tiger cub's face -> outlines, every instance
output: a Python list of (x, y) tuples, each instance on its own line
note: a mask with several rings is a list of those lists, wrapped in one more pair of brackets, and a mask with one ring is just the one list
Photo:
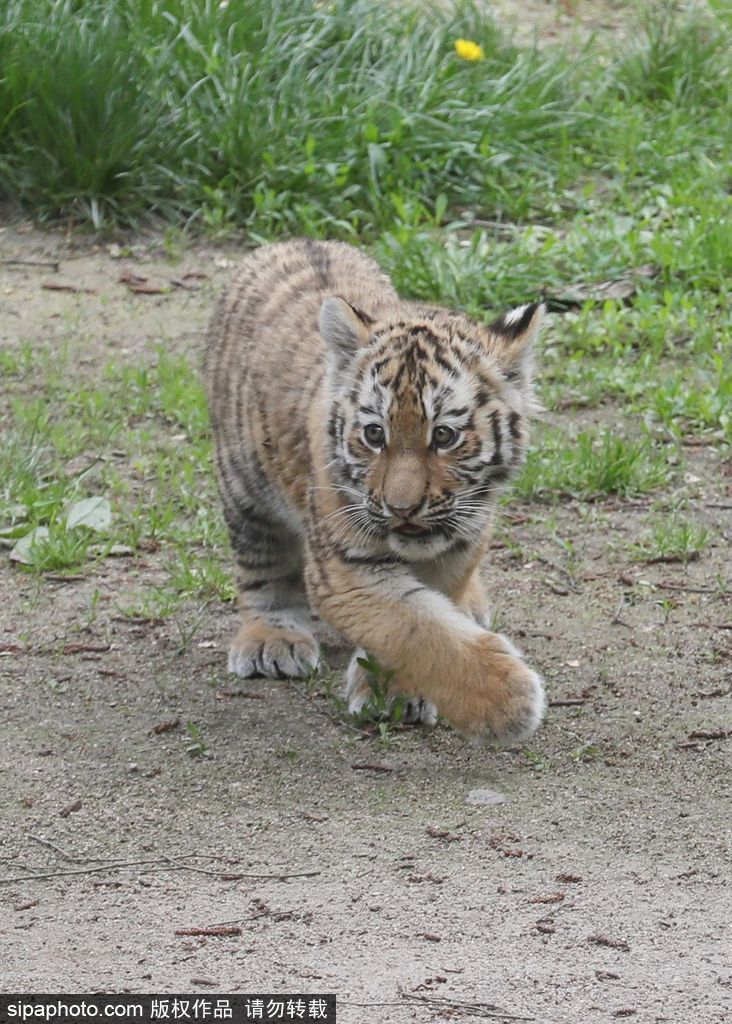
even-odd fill
[(321, 309), (320, 326), (328, 351), (332, 402), (329, 423), (329, 460), (348, 503), (350, 532), (356, 546), (379, 542), (409, 561), (429, 560), (452, 548), (477, 541), (494, 507), (498, 489), (524, 460), (527, 438), (526, 419), (536, 407), (532, 399), (530, 351), (544, 311), (540, 303), (517, 308), (487, 327), (462, 315), (429, 308), (395, 322), (372, 322), (340, 298), (328, 298)]

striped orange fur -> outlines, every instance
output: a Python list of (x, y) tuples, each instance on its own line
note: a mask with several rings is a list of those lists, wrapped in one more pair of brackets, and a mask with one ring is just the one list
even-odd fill
[(363, 252), (342, 243), (299, 240), (262, 247), (248, 256), (214, 313), (207, 343), (206, 378), (220, 492), (236, 558), (241, 625), (229, 651), (229, 669), (240, 675), (297, 676), (320, 657), (310, 626), (311, 607), (359, 647), (347, 673), (348, 706), (357, 711), (370, 692), (357, 656), (366, 650), (394, 672), (394, 688), (412, 698), (410, 710), (420, 720), (434, 721), (436, 709), (462, 732), (511, 743), (531, 733), (543, 716), (543, 685), (506, 638), (490, 631), (488, 605), (478, 569), (488, 541), (497, 495), (525, 457), (528, 419), (535, 408), (531, 384), (531, 350), (544, 311), (540, 303), (519, 307), (486, 326), (456, 312), (400, 299), (387, 276)]

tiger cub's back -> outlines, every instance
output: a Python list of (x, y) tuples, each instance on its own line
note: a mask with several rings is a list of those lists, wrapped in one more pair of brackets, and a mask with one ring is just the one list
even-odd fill
[(324, 374), (324, 345), (318, 329), (319, 312), (324, 296), (339, 295), (374, 319), (400, 302), (388, 277), (367, 255), (341, 242), (301, 239), (261, 247), (248, 255), (215, 310), (208, 333), (205, 366), (205, 377), (210, 415), (216, 443), (217, 468), (222, 489), (240, 497), (266, 492), (274, 499), (276, 480), (296, 506), (302, 507), (309, 468), (307, 416)]

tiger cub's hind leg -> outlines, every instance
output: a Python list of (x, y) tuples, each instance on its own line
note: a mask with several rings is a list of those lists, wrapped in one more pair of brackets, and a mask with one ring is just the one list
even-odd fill
[(302, 575), (302, 554), (299, 539), (269, 523), (265, 531), (251, 520), (239, 519), (236, 530), (230, 529), (237, 560), (237, 583), (241, 622), (240, 627), (229, 648), (228, 670), (241, 677), (264, 676), (275, 678), (303, 677), (319, 662), (319, 647), (312, 633), (310, 616)]

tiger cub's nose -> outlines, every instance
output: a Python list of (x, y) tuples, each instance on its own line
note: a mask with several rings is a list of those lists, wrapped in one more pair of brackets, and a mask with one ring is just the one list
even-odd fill
[(417, 512), (422, 503), (421, 499), (416, 504), (406, 503), (386, 503), (386, 507), (389, 512), (398, 518), (403, 520), (407, 520)]

